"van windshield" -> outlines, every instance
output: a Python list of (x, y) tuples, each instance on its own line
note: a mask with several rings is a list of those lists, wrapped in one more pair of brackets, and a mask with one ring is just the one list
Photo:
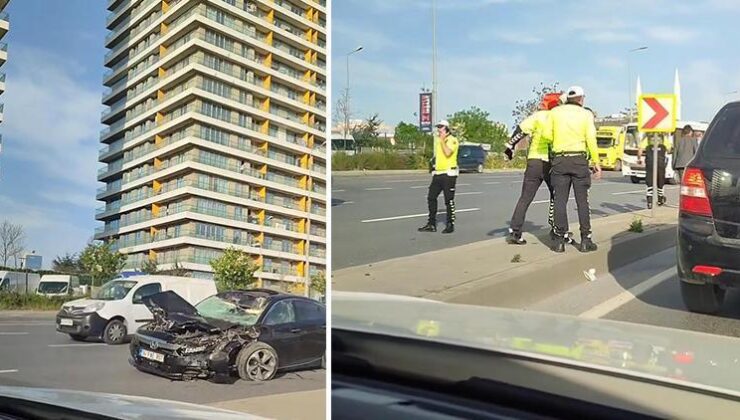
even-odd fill
[(41, 282), (38, 287), (38, 292), (43, 293), (51, 293), (55, 294), (62, 293), (66, 293), (68, 284), (67, 282), (57, 281), (51, 281), (47, 282)]
[(119, 300), (124, 298), (128, 293), (138, 282), (132, 281), (118, 280), (116, 281), (111, 281), (103, 285), (99, 291), (93, 296), (94, 299), (103, 300)]

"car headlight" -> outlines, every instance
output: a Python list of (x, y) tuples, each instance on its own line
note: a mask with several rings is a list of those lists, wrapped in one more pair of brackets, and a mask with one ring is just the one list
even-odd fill
[(105, 306), (105, 302), (95, 302), (84, 307), (82, 311), (84, 313), (90, 313), (95, 312), (100, 310)]
[(188, 354), (197, 353), (202, 352), (206, 350), (206, 347), (204, 346), (199, 346), (197, 347), (189, 347), (184, 349), (183, 354), (187, 355)]

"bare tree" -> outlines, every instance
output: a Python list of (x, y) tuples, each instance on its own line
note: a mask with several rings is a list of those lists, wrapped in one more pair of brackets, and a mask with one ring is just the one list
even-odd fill
[(17, 259), (21, 256), (25, 246), (25, 235), (22, 225), (16, 225), (6, 220), (0, 225), (0, 260), (2, 260), (2, 265), (7, 267), (9, 259), (13, 258), (17, 266)]
[(548, 93), (559, 92), (559, 83), (555, 83), (548, 85), (541, 82), (540, 84), (532, 89), (532, 96), (526, 99), (521, 99), (516, 101), (514, 110), (511, 112), (515, 120), (515, 124), (519, 124), (523, 120), (537, 110), (541, 101), (543, 96)]
[(344, 89), (341, 94), (336, 103), (334, 115), (336, 125), (337, 124), (341, 124), (343, 127), (343, 139), (347, 139), (351, 131), (350, 123), (352, 115), (351, 116), (350, 101), (350, 94), (348, 89)]

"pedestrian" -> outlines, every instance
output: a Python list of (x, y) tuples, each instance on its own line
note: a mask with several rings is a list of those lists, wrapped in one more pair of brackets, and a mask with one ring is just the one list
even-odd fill
[(698, 147), (698, 142), (692, 127), (686, 124), (681, 131), (681, 135), (677, 137), (674, 143), (673, 152), (672, 167), (678, 174), (678, 178), (682, 183), (683, 175), (685, 169), (693, 158)]
[(583, 107), (585, 96), (583, 88), (579, 86), (572, 86), (567, 91), (567, 104), (555, 108), (548, 113), (542, 135), (549, 141), (552, 152), (551, 182), (554, 190), (555, 208), (554, 220), (555, 224), (555, 244), (552, 251), (564, 253), (566, 242), (570, 242), (568, 230), (567, 205), (572, 185), (577, 206), (581, 235), (580, 252), (596, 251), (597, 247), (592, 238), (588, 195), (591, 184), (591, 170), (588, 162), (593, 163), (595, 169), (594, 174), (597, 180), (601, 177), (601, 170), (598, 160), (594, 114)]
[(417, 230), (421, 232), (436, 232), (437, 201), (439, 194), (443, 192), (446, 208), (446, 226), (442, 233), (448, 234), (454, 232), (455, 212), (455, 205), (454, 198), (456, 181), (459, 173), (457, 161), (459, 142), (457, 138), (452, 135), (448, 120), (441, 120), (436, 126), (439, 135), (434, 137), (434, 155), (432, 172), (433, 176), (428, 191), (428, 222)]
[(550, 177), (549, 143), (542, 137), (542, 133), (548, 112), (559, 104), (560, 93), (552, 93), (544, 95), (538, 110), (517, 125), (506, 147), (505, 154), (508, 161), (513, 158), (514, 149), (517, 143), (527, 136), (531, 139), (527, 155), (527, 161), (521, 193), (512, 216), (507, 244), (523, 245), (527, 243), (522, 237), (522, 230), (527, 210), (544, 180), (549, 192), (550, 202), (548, 213), (548, 222), (552, 232), (554, 228), (553, 214), (554, 210), (554, 197)]
[[(644, 162), (646, 171), (646, 186), (647, 208), (651, 209), (654, 203), (655, 189), (657, 189), (657, 205), (661, 206), (666, 203), (666, 199), (664, 191), (666, 163), (666, 155), (670, 148), (667, 138), (663, 135), (655, 134), (645, 136), (641, 142), (638, 149), (638, 161)], [(657, 185), (653, 185), (653, 168), (657, 163)], [(653, 162), (654, 151), (653, 147), (657, 148), (658, 154), (657, 162)], [(647, 156), (643, 159), (643, 154)]]

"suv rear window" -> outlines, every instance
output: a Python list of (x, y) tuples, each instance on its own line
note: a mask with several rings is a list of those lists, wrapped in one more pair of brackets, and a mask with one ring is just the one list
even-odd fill
[(712, 128), (707, 137), (704, 141), (705, 143), (703, 152), (707, 155), (721, 157), (740, 158), (740, 106), (733, 106), (724, 109), (714, 120)]

